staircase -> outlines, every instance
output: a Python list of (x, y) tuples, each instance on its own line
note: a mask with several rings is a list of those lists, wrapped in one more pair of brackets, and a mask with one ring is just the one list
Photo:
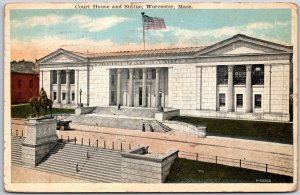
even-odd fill
[[(82, 180), (86, 180), (90, 182), (109, 183), (116, 183), (121, 182), (121, 158), (120, 151), (116, 151), (108, 149), (97, 148), (81, 145), (77, 145), (70, 143), (59, 142), (45, 157), (40, 164), (36, 166), (36, 169), (43, 171), (54, 173), (62, 174), (66, 176), (77, 178)], [(13, 136), (12, 141), (12, 163), (16, 165), (22, 165), (21, 144), (24, 139), (14, 138)], [(94, 150), (95, 152), (88, 160), (86, 159), (88, 150)], [(78, 172), (76, 170), (76, 164), (79, 162), (84, 162), (80, 168)]]
[(163, 122), (156, 121), (161, 128), (164, 132), (168, 132), (172, 130), (173, 129), (168, 126), (162, 123)]
[(101, 115), (106, 115), (123, 116), (130, 117), (149, 118), (155, 118), (155, 112), (158, 110), (155, 108), (141, 108), (125, 107), (121, 107), (120, 111), (119, 109), (118, 111), (117, 107), (96, 107), (93, 111), (92, 113), (95, 113)]
[(21, 144), (24, 140), (24, 138), (20, 138), (18, 137), (12, 136), (11, 143), (12, 147), (11, 154), (11, 161), (13, 165), (22, 165), (22, 146)]

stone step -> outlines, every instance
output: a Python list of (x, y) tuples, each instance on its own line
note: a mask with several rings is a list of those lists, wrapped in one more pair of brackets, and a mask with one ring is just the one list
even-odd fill
[[(54, 150), (56, 148), (60, 150), (62, 149), (67, 150), (79, 150), (77, 151), (82, 150), (90, 150), (97, 149), (96, 147), (92, 147), (83, 145), (84, 146), (80, 145), (71, 144), (67, 144), (64, 146), (59, 145), (55, 146)], [(98, 146), (98, 150), (102, 150), (107, 152), (116, 153), (120, 153), (120, 151), (119, 150), (115, 150), (99, 147)]]
[(83, 171), (76, 173), (76, 172), (75, 166), (73, 170), (67, 169), (64, 167), (58, 167), (60, 166), (55, 167), (52, 165), (44, 165), (42, 166), (40, 165), (36, 167), (39, 169), (41, 169), (51, 171), (59, 173), (65, 173), (66, 175), (78, 177), (83, 177), (91, 180), (92, 181), (97, 181), (108, 182), (119, 181), (119, 178), (122, 176), (115, 176), (110, 173), (106, 174), (97, 174), (94, 170), (88, 171), (87, 169)]
[[(62, 151), (54, 152), (56, 151), (52, 151), (46, 156), (54, 156), (58, 155), (63, 156), (77, 156), (82, 157), (87, 155), (87, 151), (75, 151), (69, 152), (71, 151)], [(104, 151), (99, 150), (97, 151), (90, 151), (89, 154), (92, 158), (95, 154), (96, 154), (100, 155), (104, 157), (105, 157), (105, 156), (118, 158), (121, 155), (119, 154), (114, 154), (108, 153)]]
[(112, 168), (117, 168), (121, 166), (121, 164), (120, 160), (109, 159), (94, 159), (92, 158), (86, 161), (80, 161), (79, 158), (63, 158), (63, 159), (58, 157), (56, 158), (50, 158), (46, 160), (41, 162), (41, 164), (45, 164), (49, 163), (56, 164), (60, 164), (64, 165), (65, 164), (72, 165), (76, 166), (77, 163), (90, 162), (94, 162), (94, 164), (104, 166), (109, 166)]
[(109, 181), (110, 182), (120, 182), (121, 178), (121, 172), (117, 173), (119, 174), (114, 174), (112, 175), (109, 171), (109, 170), (106, 172), (100, 171), (102, 172), (95, 172), (93, 169), (89, 170), (85, 169), (87, 170), (82, 170), (77, 173), (77, 175), (82, 175), (89, 176), (91, 179), (94, 178), (97, 180), (97, 179), (102, 178)]

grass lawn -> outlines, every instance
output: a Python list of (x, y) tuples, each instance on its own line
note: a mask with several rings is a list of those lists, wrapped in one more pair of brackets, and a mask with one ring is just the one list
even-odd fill
[(207, 127), (207, 135), (228, 137), (246, 139), (274, 142), (289, 144), (293, 144), (293, 124), (291, 123), (264, 122), (260, 121), (233, 120), (227, 119), (223, 119), (205, 118), (191, 117), (182, 116), (172, 119), (174, 120), (192, 124), (195, 125), (203, 125)]
[(215, 164), (202, 162), (179, 158), (177, 158), (172, 168), (168, 177), (168, 183), (255, 183), (259, 182), (276, 183), (293, 183), (293, 178), (288, 176), (280, 175), (241, 168)]
[[(32, 114), (36, 114), (36, 113), (33, 109), (29, 104), (23, 104), (21, 105), (17, 105), (11, 106), (11, 117), (14, 118), (26, 118), (30, 115)], [(74, 109), (57, 108), (53, 108), (53, 114), (66, 113), (74, 113)], [(40, 115), (41, 117), (44, 113), (44, 110), (42, 109), (41, 108)], [(46, 114), (50, 114), (49, 112)]]

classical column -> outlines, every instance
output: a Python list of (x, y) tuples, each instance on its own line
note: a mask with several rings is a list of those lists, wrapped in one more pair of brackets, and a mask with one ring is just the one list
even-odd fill
[(246, 65), (246, 84), (245, 101), (245, 105), (246, 107), (245, 112), (247, 113), (252, 112), (252, 65)]
[(147, 90), (147, 68), (146, 70), (145, 68), (141, 70), (143, 71), (142, 78), (142, 107), (146, 107), (147, 105), (147, 98), (146, 94)]
[(57, 70), (57, 96), (56, 103), (61, 103), (61, 70)]
[(158, 107), (160, 102), (159, 91), (160, 91), (159, 87), (160, 79), (160, 68), (156, 68), (156, 73), (155, 88), (155, 106)]
[(129, 106), (133, 106), (134, 104), (134, 88), (133, 75), (134, 69), (129, 69)]
[(70, 87), (70, 73), (71, 71), (70, 70), (66, 70), (66, 104), (70, 104), (70, 90), (71, 92)]
[(118, 69), (117, 72), (117, 105), (120, 105), (121, 103), (121, 69)]
[(228, 65), (228, 80), (227, 95), (226, 100), (227, 98), (227, 112), (232, 112), (234, 111), (233, 96), (233, 73), (234, 65)]

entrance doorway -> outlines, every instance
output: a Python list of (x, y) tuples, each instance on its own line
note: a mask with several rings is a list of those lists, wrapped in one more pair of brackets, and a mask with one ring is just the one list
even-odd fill
[(143, 105), (142, 104), (142, 87), (139, 87), (139, 106)]

